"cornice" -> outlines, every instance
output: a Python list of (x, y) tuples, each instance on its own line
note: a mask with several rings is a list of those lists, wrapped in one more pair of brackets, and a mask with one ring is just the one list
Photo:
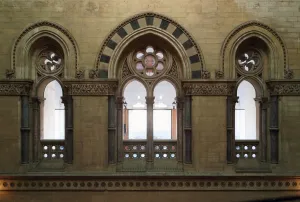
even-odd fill
[(4, 95), (7, 96), (16, 96), (25, 95), (29, 95), (32, 87), (33, 81), (31, 80), (0, 80), (0, 96)]
[(300, 96), (300, 81), (299, 79), (297, 79), (292, 80), (272, 80), (266, 81), (266, 83), (270, 92), (271, 95), (286, 96)]
[(206, 191), (239, 191), (243, 190), (252, 191), (289, 191), (300, 190), (300, 177), (284, 176), (134, 176), (130, 175), (124, 176), (117, 176), (110, 175), (112, 176), (0, 176), (0, 191), (33, 191), (37, 190), (41, 191), (60, 190), (64, 191), (68, 190), (87, 191), (165, 191)]
[(118, 85), (118, 80), (112, 79), (96, 79), (94, 80), (64, 80), (63, 82), (64, 86), (67, 90), (68, 95), (81, 96), (93, 96), (114, 95)]
[(236, 83), (236, 81), (234, 80), (183, 80), (182, 82), (182, 86), (186, 95), (201, 96), (226, 96), (231, 95), (233, 94)]

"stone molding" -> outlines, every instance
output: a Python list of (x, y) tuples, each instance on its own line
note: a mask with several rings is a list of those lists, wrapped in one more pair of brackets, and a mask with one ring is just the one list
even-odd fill
[(271, 95), (286, 96), (299, 96), (300, 94), (300, 80), (270, 80), (266, 82)]
[(273, 38), (277, 40), (282, 50), (282, 56), (284, 71), (284, 78), (287, 79), (292, 79), (293, 77), (293, 70), (289, 68), (288, 64), (287, 49), (285, 46), (283, 39), (281, 37), (274, 29), (267, 25), (259, 21), (254, 20), (252, 21), (246, 22), (242, 24), (241, 24), (231, 31), (227, 37), (225, 39), (222, 46), (221, 51), (220, 60), (221, 58), (220, 64), (220, 68), (218, 71), (218, 77), (215, 78), (219, 78), (219, 75), (223, 75), (225, 71), (225, 64), (226, 58), (225, 53), (227, 48), (233, 37), (237, 35), (238, 33), (244, 29), (251, 27), (253, 27), (252, 29), (253, 31), (256, 29), (253, 29), (255, 27), (257, 27), (263, 31), (261, 32), (269, 33)]
[(206, 96), (204, 95), (211, 96), (224, 96), (233, 95), (236, 84), (236, 81), (232, 80), (186, 80), (181, 82), (184, 90), (185, 95), (200, 96)]
[(31, 80), (0, 80), (0, 96), (4, 95), (7, 96), (14, 96), (29, 95), (32, 88), (33, 81)]
[(69, 95), (78, 96), (91, 96), (95, 95), (97, 96), (110, 95), (114, 95), (117, 89), (118, 85), (117, 86), (118, 82), (117, 80), (96, 80), (92, 81), (80, 80), (82, 81), (76, 80), (64, 80), (63, 83)]
[(255, 191), (300, 191), (300, 177), (280, 176), (133, 176), (115, 176), (110, 176), (4, 176), (0, 177), (0, 191), (65, 191), (146, 191), (215, 191), (240, 191), (244, 190)]

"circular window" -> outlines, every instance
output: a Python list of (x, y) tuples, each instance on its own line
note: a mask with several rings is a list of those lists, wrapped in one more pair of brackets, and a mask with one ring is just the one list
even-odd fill
[(135, 70), (140, 74), (147, 77), (152, 77), (156, 75), (160, 75), (160, 74), (165, 68), (165, 57), (164, 53), (160, 50), (155, 50), (152, 46), (148, 46), (143, 50), (141, 50), (137, 51), (134, 55), (135, 66)]
[(44, 49), (38, 54), (36, 63), (39, 70), (45, 73), (51, 74), (59, 71), (62, 69), (62, 65), (63, 61), (61, 56), (55, 51), (47, 49)]
[(237, 65), (239, 70), (245, 73), (254, 73), (261, 70), (262, 64), (262, 59), (261, 55), (258, 51), (254, 50), (250, 50), (245, 52), (244, 52), (237, 57)]

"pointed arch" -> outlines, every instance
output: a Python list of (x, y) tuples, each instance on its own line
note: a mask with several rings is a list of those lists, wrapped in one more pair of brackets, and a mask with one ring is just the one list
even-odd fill
[(244, 41), (252, 37), (256, 37), (262, 40), (268, 47), (271, 53), (270, 58), (271, 61), (270, 66), (270, 72), (269, 77), (275, 79), (283, 78), (289, 76), (286, 74), (292, 74), (292, 73), (288, 66), (287, 50), (283, 40), (275, 30), (268, 26), (258, 21), (251, 21), (242, 24), (237, 27), (229, 33), (229, 34), (225, 39), (222, 46), (220, 54), (220, 66), (221, 68), (218, 72), (220, 77), (234, 78), (234, 63), (237, 47)]
[(92, 74), (99, 73), (96, 77), (105, 78), (115, 78), (116, 75), (112, 69), (115, 61), (117, 62), (118, 56), (123, 48), (134, 38), (150, 32), (163, 38), (172, 44), (179, 53), (182, 59), (186, 61), (183, 65), (185, 69), (189, 68), (191, 70), (185, 73), (191, 75), (185, 75), (186, 78), (201, 78), (201, 73), (204, 69), (204, 60), (202, 52), (191, 35), (181, 26), (176, 22), (167, 17), (154, 13), (147, 12), (136, 15), (126, 20), (122, 23), (108, 35), (101, 47), (98, 55), (96, 59), (95, 70), (91, 70)]
[(74, 77), (75, 73), (78, 69), (78, 47), (76, 42), (74, 38), (70, 33), (70, 32), (58, 24), (46, 21), (42, 21), (33, 24), (23, 30), (22, 32), (14, 43), (12, 51), (11, 64), (11, 69), (6, 71), (9, 73), (13, 72), (15, 78), (32, 78), (28, 70), (29, 67), (28, 54), (32, 45), (36, 41), (44, 37), (53, 40), (63, 49), (65, 62), (65, 76), (70, 77)]

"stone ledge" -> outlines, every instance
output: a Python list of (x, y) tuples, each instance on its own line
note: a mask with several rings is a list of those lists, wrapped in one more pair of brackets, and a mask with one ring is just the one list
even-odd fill
[(270, 191), (283, 190), (287, 191), (296, 190), (300, 190), (300, 177), (281, 177), (245, 176), (234, 176), (230, 177), (222, 176), (197, 177), (177, 176), (110, 176), (103, 177), (89, 176), (19, 176), (17, 177), (8, 176), (4, 177), (0, 177), (0, 191), (32, 191), (41, 190), (45, 191), (52, 190), (102, 191), (147, 191), (145, 190), (168, 191), (176, 190), (185, 191), (218, 190), (232, 190), (239, 191), (243, 190), (252, 191)]

